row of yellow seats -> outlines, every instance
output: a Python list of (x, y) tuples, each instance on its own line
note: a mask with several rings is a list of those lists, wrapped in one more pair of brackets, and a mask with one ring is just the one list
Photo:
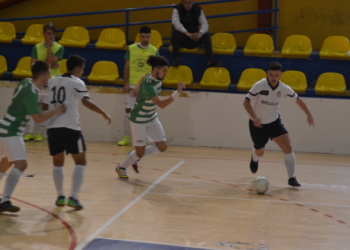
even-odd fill
[[(326, 72), (319, 76), (315, 88), (315, 92), (322, 94), (341, 94), (345, 93), (346, 89), (346, 83), (344, 78), (342, 74), (330, 72)], [(304, 93), (308, 87), (306, 77), (304, 73), (300, 71), (284, 71), (280, 80), (284, 83), (288, 85), (295, 91), (298, 93)], [(266, 73), (263, 69), (251, 68), (243, 71), (237, 85), (237, 89), (241, 91), (248, 91), (252, 87), (254, 83), (266, 77)]]

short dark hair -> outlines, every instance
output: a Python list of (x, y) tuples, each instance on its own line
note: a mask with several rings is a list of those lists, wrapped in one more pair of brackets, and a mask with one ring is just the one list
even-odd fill
[(66, 63), (67, 67), (67, 71), (72, 71), (77, 67), (81, 67), (85, 64), (86, 60), (82, 57), (78, 55), (70, 55), (68, 58)]
[(147, 60), (147, 65), (148, 63), (151, 67), (152, 65), (152, 70), (156, 67), (161, 67), (168, 66), (169, 64), (168, 60), (165, 57), (161, 56), (157, 56), (151, 55)]
[(43, 27), (44, 34), (47, 30), (53, 30), (51, 31), (56, 32), (56, 29), (53, 23), (51, 22), (47, 22), (49, 23), (45, 23)]
[(282, 71), (282, 65), (279, 63), (275, 61), (271, 62), (270, 62), (268, 66), (268, 70), (277, 70)]
[(151, 33), (151, 29), (147, 26), (142, 26), (139, 31), (140, 35), (141, 33), (150, 34)]
[(31, 67), (32, 76), (34, 76), (31, 78), (35, 79), (39, 78), (40, 75), (47, 74), (49, 71), (50, 67), (48, 63), (47, 62), (38, 60), (39, 61), (34, 62)]

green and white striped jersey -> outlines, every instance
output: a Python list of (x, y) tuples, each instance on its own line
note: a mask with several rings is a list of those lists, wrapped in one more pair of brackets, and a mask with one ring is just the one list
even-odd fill
[(135, 123), (147, 123), (151, 121), (157, 117), (156, 105), (151, 99), (151, 98), (159, 95), (162, 89), (162, 81), (154, 79), (150, 73), (144, 78), (144, 79), (141, 83), (136, 99), (136, 102), (130, 113), (130, 117), (129, 120)]
[(0, 137), (21, 136), (25, 130), (26, 124), (28, 120), (27, 115), (40, 114), (40, 109), (38, 103), (39, 97), (38, 95), (39, 89), (32, 83), (30, 77), (21, 81), (14, 91), (14, 93), (11, 104), (8, 108), (6, 114), (2, 120), (0, 120)]

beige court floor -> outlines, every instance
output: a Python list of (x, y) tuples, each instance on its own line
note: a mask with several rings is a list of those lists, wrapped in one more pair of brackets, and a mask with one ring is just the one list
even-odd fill
[[(297, 161), (297, 180), (302, 183), (302, 188), (292, 188), (287, 185), (287, 175), (281, 151), (268, 151), (261, 160), (258, 173), (254, 175), (249, 171), (250, 150), (169, 146), (167, 152), (141, 160), (139, 174), (134, 173), (132, 169), (128, 169), (129, 181), (119, 180), (115, 172), (115, 165), (123, 160), (130, 147), (119, 147), (114, 143), (87, 142), (87, 157), (88, 161), (84, 184), (80, 196), (80, 200), (85, 210), (75, 211), (68, 207), (58, 208), (54, 204), (56, 197), (52, 176), (52, 165), (46, 141), (40, 143), (30, 142), (26, 144), (29, 166), (25, 174), (35, 174), (35, 177), (22, 177), (13, 195), (12, 203), (21, 207), (21, 211), (15, 214), (7, 213), (0, 213), (0, 249), (46, 249), (50, 250), (69, 249), (83, 249), (92, 239), (101, 238), (160, 243), (210, 249), (220, 249), (319, 250), (350, 249), (350, 156), (324, 154), (296, 153)], [(270, 188), (265, 195), (259, 195), (252, 191), (251, 183), (254, 177), (259, 175), (267, 177), (270, 182)], [(65, 190), (68, 197), (70, 192), (72, 170), (74, 166), (72, 159), (68, 155), (65, 166)], [(2, 193), (6, 177), (0, 181), (0, 193)]]

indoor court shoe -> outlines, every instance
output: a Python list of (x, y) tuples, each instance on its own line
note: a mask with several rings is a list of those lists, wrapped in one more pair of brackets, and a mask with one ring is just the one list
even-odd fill
[(258, 161), (256, 162), (254, 162), (252, 156), (251, 158), (250, 165), (250, 169), (252, 173), (256, 173), (258, 169)]
[(117, 172), (120, 179), (128, 179), (128, 176), (127, 176), (125, 168), (119, 168), (119, 163), (116, 168), (116, 172)]
[(217, 61), (211, 61), (208, 65), (208, 67), (219, 67), (223, 64), (221, 62)]
[(43, 136), (41, 134), (37, 134), (34, 139), (35, 142), (42, 142), (43, 140)]
[(84, 208), (83, 207), (78, 200), (73, 198), (74, 197), (70, 197), (68, 202), (67, 205), (68, 206), (75, 208), (76, 210), (80, 210)]
[(20, 208), (16, 206), (13, 206), (11, 202), (12, 201), (6, 201), (0, 204), (0, 212), (12, 212), (12, 213), (20, 211)]
[(290, 179), (289, 177), (288, 184), (289, 185), (295, 187), (300, 187), (301, 186), (296, 179), (296, 177), (291, 177)]
[(25, 140), (23, 141), (29, 141), (34, 140), (34, 135), (29, 133), (28, 134), (27, 133), (23, 139)]
[(56, 201), (56, 206), (60, 206), (59, 207), (65, 206), (65, 196), (59, 196)]
[(124, 136), (122, 140), (118, 142), (118, 146), (128, 146), (130, 143), (130, 136)]

